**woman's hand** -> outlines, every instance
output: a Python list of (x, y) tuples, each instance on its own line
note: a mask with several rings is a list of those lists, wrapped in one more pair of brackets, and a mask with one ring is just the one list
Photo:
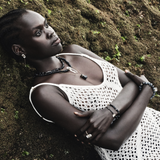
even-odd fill
[(139, 86), (142, 82), (149, 82), (147, 78), (143, 75), (140, 76), (140, 77), (136, 75), (133, 74), (127, 70), (125, 70), (126, 75)]
[[(113, 119), (113, 117), (110, 111), (106, 108), (105, 109), (99, 110), (95, 110), (87, 111), (82, 113), (74, 112), (75, 115), (81, 118), (87, 118), (88, 116), (88, 119), (84, 126), (77, 131), (75, 135), (75, 137), (83, 143), (84, 142), (88, 142), (95, 143), (106, 131), (110, 125)], [(86, 137), (88, 134), (88, 138)]]
[(154, 87), (154, 85), (148, 81), (148, 79), (143, 75), (140, 76), (140, 77), (136, 75), (133, 74), (127, 70), (125, 72), (127, 76), (135, 82), (139, 87), (140, 91), (143, 89), (143, 85), (145, 85), (149, 87), (150, 87), (152, 94), (151, 98), (149, 99), (151, 99), (156, 95), (154, 94), (158, 91), (157, 87)]

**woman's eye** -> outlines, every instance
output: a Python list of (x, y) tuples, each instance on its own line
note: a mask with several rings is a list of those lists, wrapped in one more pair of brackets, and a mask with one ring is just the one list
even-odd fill
[(35, 34), (37, 36), (41, 36), (42, 32), (41, 30), (37, 30)]

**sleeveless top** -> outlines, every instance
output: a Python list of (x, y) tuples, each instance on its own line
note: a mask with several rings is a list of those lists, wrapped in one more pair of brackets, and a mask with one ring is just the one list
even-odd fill
[[(53, 121), (47, 119), (42, 117), (38, 112), (34, 106), (32, 102), (31, 95), (34, 89), (42, 85), (49, 85), (58, 87), (65, 92), (68, 98), (70, 104), (82, 111), (97, 110), (103, 109), (115, 99), (122, 89), (122, 87), (119, 81), (118, 74), (115, 66), (106, 61), (96, 59), (84, 54), (70, 53), (62, 53), (57, 56), (63, 55), (82, 56), (87, 58), (91, 60), (97, 64), (101, 68), (103, 75), (103, 82), (98, 85), (73, 85), (63, 84), (45, 83), (41, 83), (31, 88), (29, 95), (29, 99), (34, 109), (38, 115), (46, 121), (54, 123)], [(151, 160), (155, 160), (160, 159), (160, 119), (160, 112), (156, 111), (153, 109), (147, 107), (145, 111), (141, 121), (137, 128), (131, 136), (121, 147), (118, 151), (115, 151), (95, 146), (95, 148), (99, 154), (102, 160), (147, 160), (145, 159)]]

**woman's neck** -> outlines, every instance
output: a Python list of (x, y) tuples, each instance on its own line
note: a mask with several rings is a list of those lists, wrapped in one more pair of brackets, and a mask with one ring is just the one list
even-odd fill
[(56, 57), (57, 56), (54, 56), (52, 57), (40, 60), (30, 60), (30, 63), (35, 67), (38, 72), (46, 72), (57, 68), (61, 67), (61, 63), (60, 62)]

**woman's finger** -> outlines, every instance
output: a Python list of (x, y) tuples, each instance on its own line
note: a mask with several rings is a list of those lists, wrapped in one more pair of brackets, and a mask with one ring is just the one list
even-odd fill
[(98, 130), (93, 132), (86, 131), (83, 136), (84, 136), (84, 137), (83, 141), (89, 143), (87, 142), (92, 143), (95, 139), (99, 134), (100, 134)]
[[(90, 120), (88, 120), (88, 122), (84, 130), (83, 131), (83, 135), (82, 133), (79, 137), (79, 140), (83, 141), (87, 141), (88, 142), (93, 140), (100, 132), (99, 126), (100, 126), (101, 121), (97, 121), (96, 123), (91, 124)], [(82, 129), (81, 130), (82, 132)]]
[[(75, 133), (75, 137), (79, 138), (80, 140), (80, 136), (86, 131), (90, 124), (89, 125), (89, 121), (88, 121), (83, 125), (85, 126), (83, 126)], [(74, 112), (75, 115), (82, 118), (86, 117), (90, 117), (93, 113), (93, 111), (90, 111), (81, 113), (77, 112)]]
[[(76, 137), (78, 137), (80, 141), (90, 141), (91, 140), (98, 134), (99, 130), (96, 129), (98, 128), (95, 128), (92, 124), (91, 126), (89, 119), (87, 123), (85, 124), (87, 125), (83, 125), (85, 126), (79, 130), (78, 133), (79, 136)], [(88, 134), (92, 136), (87, 136)], [(88, 137), (90, 138), (87, 138)]]
[(103, 134), (103, 133), (99, 134), (97, 136), (91, 143), (95, 144), (100, 138)]
[(99, 131), (97, 135), (96, 135), (94, 139), (91, 140), (91, 144), (92, 142), (93, 144), (99, 140), (101, 136), (105, 133), (109, 126), (110, 126), (111, 122), (108, 121), (108, 122), (103, 123), (103, 121), (99, 127)]
[(81, 113), (79, 112), (74, 112), (75, 115), (79, 117), (90, 117), (93, 113), (93, 111), (88, 111), (84, 112)]
[(92, 143), (97, 141), (106, 131), (109, 126), (110, 126), (111, 122), (112, 121), (106, 120), (108, 121), (104, 120), (102, 121), (101, 121), (98, 123), (96, 128), (94, 127), (93, 126), (88, 128), (86, 133), (90, 134), (93, 136), (89, 138), (88, 141)]
[(135, 75), (127, 70), (125, 70), (125, 74), (131, 79), (133, 80), (137, 79), (138, 76)]
[(75, 137), (80, 138), (81, 135), (88, 129), (89, 125), (88, 120), (84, 125), (84, 126), (79, 129), (75, 134)]
[(140, 76), (135, 75), (130, 72), (126, 70), (125, 69), (125, 74), (133, 81), (138, 85), (139, 85), (143, 82), (142, 78), (138, 77)]
[(144, 82), (148, 82), (148, 79), (143, 75), (140, 76), (141, 78)]

